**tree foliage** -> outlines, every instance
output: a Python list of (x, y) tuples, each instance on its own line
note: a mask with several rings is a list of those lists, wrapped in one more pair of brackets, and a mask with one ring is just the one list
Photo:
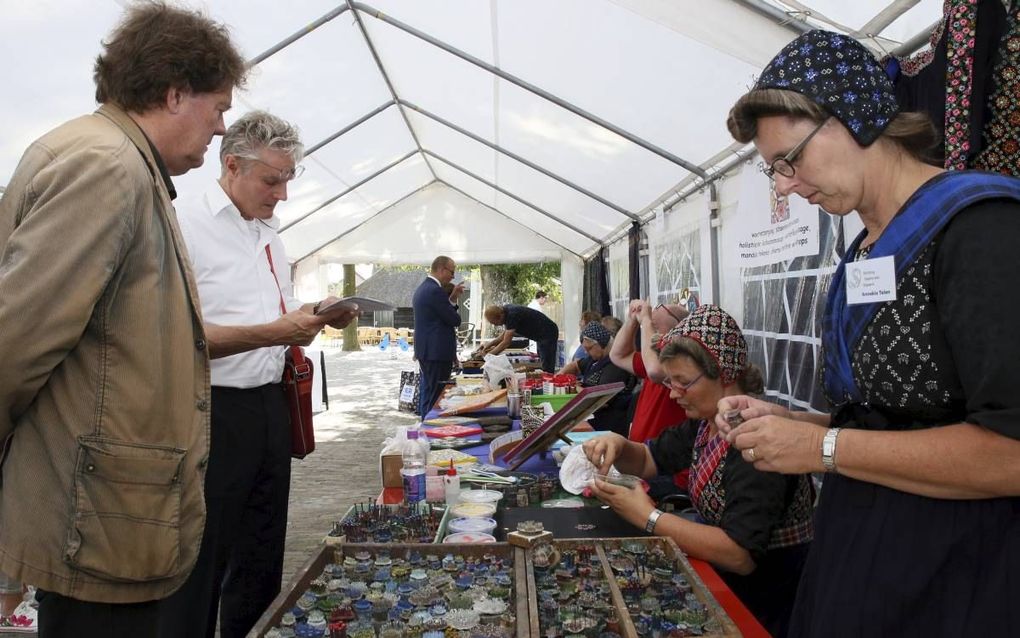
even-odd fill
[(562, 297), (560, 282), (560, 264), (556, 262), (544, 262), (540, 263), (481, 265), (482, 284), (487, 304), (504, 304), (509, 303), (525, 305), (531, 301), (538, 290), (544, 290), (552, 301), (559, 301)]

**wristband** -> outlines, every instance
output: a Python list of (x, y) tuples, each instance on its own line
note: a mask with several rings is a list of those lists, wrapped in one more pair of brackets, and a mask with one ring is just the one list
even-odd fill
[(654, 529), (659, 518), (663, 513), (660, 509), (653, 509), (649, 515), (645, 527), (645, 531), (650, 534), (654, 533)]
[(841, 428), (830, 428), (826, 433), (823, 439), (822, 446), (822, 463), (826, 472), (838, 473), (835, 456), (837, 439)]

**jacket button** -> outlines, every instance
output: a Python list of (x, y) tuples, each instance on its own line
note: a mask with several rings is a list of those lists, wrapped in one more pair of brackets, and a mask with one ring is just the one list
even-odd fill
[(198, 339), (195, 343), (195, 346), (197, 350), (202, 351), (206, 349), (206, 341), (202, 339)]
[(86, 467), (86, 471), (89, 472), (94, 472), (95, 470), (95, 465), (93, 464), (88, 464)]
[(209, 402), (204, 399), (200, 399), (196, 404), (197, 409), (200, 411), (207, 411), (209, 408)]

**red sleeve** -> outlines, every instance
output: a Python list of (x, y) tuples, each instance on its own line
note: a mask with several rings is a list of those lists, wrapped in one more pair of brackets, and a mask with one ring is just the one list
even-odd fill
[(643, 363), (643, 360), (641, 352), (635, 352), (632, 357), (632, 365), (634, 374), (637, 378), (644, 379), (648, 378), (646, 369)]

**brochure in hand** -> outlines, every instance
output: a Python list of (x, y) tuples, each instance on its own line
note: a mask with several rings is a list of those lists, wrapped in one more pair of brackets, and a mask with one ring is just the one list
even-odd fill
[(391, 311), (395, 309), (394, 306), (381, 301), (365, 297), (355, 296), (351, 296), (338, 300), (331, 304), (320, 306), (316, 314), (321, 315), (332, 313), (341, 310), (352, 310), (355, 304), (359, 312)]

